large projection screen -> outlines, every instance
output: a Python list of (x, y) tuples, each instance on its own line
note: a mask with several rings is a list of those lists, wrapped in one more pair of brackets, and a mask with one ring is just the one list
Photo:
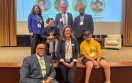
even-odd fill
[(87, 14), (91, 14), (94, 20), (94, 22), (121, 22), (122, 12), (122, 0), (17, 0), (17, 21), (27, 21), (28, 16), (31, 12), (33, 5), (37, 4), (38, 5), (39, 5), (42, 10), (42, 14), (45, 20), (50, 17), (55, 18), (55, 15), (60, 12), (60, 5), (63, 1), (64, 2), (68, 5), (68, 9), (67, 11), (71, 13), (72, 13), (73, 17), (75, 17), (80, 14), (79, 13), (78, 10), (80, 6), (82, 6), (86, 7), (86, 9), (85, 13)]

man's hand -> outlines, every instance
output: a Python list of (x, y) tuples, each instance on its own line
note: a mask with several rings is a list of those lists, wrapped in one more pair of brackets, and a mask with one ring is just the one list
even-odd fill
[(50, 36), (48, 36), (47, 39), (50, 39)]
[(47, 38), (48, 40), (52, 40), (56, 37), (52, 36), (48, 36)]
[(99, 63), (100, 62), (100, 58), (97, 58), (97, 62)]
[(42, 83), (47, 83), (44, 79)]
[(50, 83), (51, 79), (52, 78), (49, 78), (45, 81), (44, 79), (42, 83)]
[(95, 67), (95, 68), (99, 68), (100, 67), (98, 62), (97, 61), (93, 61), (93, 63)]

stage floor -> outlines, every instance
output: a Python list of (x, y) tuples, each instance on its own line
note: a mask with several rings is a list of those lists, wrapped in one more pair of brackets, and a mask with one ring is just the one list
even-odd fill
[[(24, 57), (29, 56), (30, 56), (30, 47), (0, 47), (0, 62), (22, 62)], [(106, 60), (110, 62), (121, 61), (125, 62), (126, 61), (132, 61), (132, 47), (123, 47), (119, 50), (111, 49), (103, 49), (102, 51), (102, 55)]]

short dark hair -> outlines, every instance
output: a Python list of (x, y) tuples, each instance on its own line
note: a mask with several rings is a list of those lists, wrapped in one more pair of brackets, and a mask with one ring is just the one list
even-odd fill
[(51, 19), (52, 20), (54, 21), (54, 19), (52, 18), (48, 18), (46, 21), (47, 25)]
[(90, 31), (86, 30), (81, 34), (84, 36), (88, 35), (92, 35), (92, 33)]

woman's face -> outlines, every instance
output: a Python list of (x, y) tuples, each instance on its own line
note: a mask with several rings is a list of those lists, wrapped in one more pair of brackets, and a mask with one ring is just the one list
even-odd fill
[(36, 15), (37, 14), (39, 13), (39, 9), (38, 6), (35, 6), (34, 10)]
[(66, 28), (64, 33), (66, 37), (70, 37), (71, 35), (71, 29), (70, 28)]
[(49, 20), (48, 25), (50, 27), (54, 26), (54, 20)]

